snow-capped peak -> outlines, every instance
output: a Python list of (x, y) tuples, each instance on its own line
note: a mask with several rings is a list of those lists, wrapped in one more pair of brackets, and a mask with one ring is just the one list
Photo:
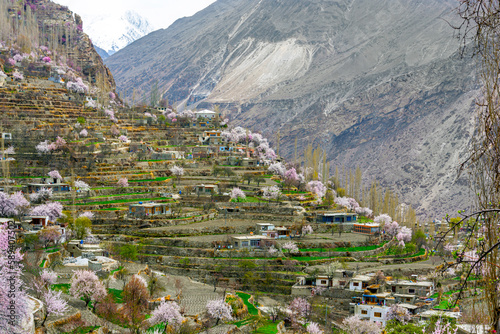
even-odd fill
[(84, 21), (83, 29), (89, 35), (94, 45), (111, 55), (136, 40), (146, 35), (155, 30), (153, 26), (143, 17), (134, 11), (128, 10), (127, 11), (96, 16), (83, 17)]

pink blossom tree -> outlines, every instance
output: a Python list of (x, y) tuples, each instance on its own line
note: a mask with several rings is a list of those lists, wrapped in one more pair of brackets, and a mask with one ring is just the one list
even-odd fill
[(61, 149), (66, 146), (67, 142), (62, 138), (59, 136), (58, 135), (55, 142), (56, 148), (57, 149)]
[(63, 179), (61, 175), (60, 175), (59, 171), (55, 170), (53, 170), (48, 173), (49, 177), (56, 179), (59, 179), (61, 182)]
[(74, 81), (68, 81), (66, 85), (67, 89), (70, 91), (81, 94), (85, 94), (89, 92), (89, 88), (88, 85), (85, 84), (81, 78), (76, 78), (76, 80)]
[(284, 183), (288, 188), (292, 186), (297, 186), (299, 182), (299, 176), (296, 171), (296, 169), (292, 167), (284, 173)]
[(154, 310), (153, 310), (151, 318), (149, 320), (150, 324), (153, 325), (164, 323), (165, 327), (163, 333), (167, 333), (167, 326), (171, 326), (173, 329), (182, 323), (183, 318), (180, 312), (180, 306), (176, 302), (170, 301), (162, 301), (158, 307)]
[(303, 324), (309, 315), (311, 311), (311, 304), (305, 299), (300, 297), (296, 297), (290, 304), (288, 308), (289, 312), (290, 310), (291, 318), (292, 322), (296, 324)]
[(12, 217), (17, 216), (26, 209), (29, 205), (29, 203), (22, 194), (21, 192), (17, 192), (11, 195), (9, 195), (4, 192), (0, 192), (0, 217)]
[(50, 221), (54, 222), (59, 218), (62, 216), (62, 211), (63, 207), (61, 203), (57, 202), (48, 202), (48, 203), (40, 205), (31, 209), (29, 214), (36, 216), (48, 216)]
[(176, 178), (179, 183), (180, 177), (184, 175), (184, 168), (175, 165), (171, 167), (170, 170), (172, 173)]
[(391, 221), (393, 222), (385, 223), (384, 226), (384, 230), (389, 236), (393, 237), (397, 235), (400, 229), (400, 225), (395, 221)]
[(302, 235), (312, 234), (314, 231), (312, 227), (310, 226), (312, 225), (306, 225), (302, 227)]
[(44, 293), (43, 297), (43, 301), (45, 306), (45, 315), (41, 324), (42, 328), (44, 325), (46, 320), (49, 315), (61, 315), (68, 310), (68, 305), (67, 303), (61, 296), (62, 291), (56, 292), (50, 289)]
[(125, 188), (129, 186), (128, 179), (126, 178), (120, 178), (117, 183), (118, 187)]
[(4, 154), (13, 155), (15, 154), (15, 150), (13, 146), (9, 146), (8, 148), (4, 150)]
[(371, 217), (373, 213), (373, 211), (367, 207), (359, 207), (355, 209), (355, 212), (361, 216), (367, 217)]
[(390, 306), (389, 310), (387, 311), (386, 318), (389, 322), (389, 320), (394, 320), (403, 324), (404, 324), (408, 323), (411, 319), (411, 315), (406, 308), (403, 307), (398, 304), (393, 304), (395, 305)]
[(399, 241), (400, 245), (400, 246), (404, 247), (405, 246), (405, 242), (407, 242), (411, 241), (412, 235), (412, 230), (409, 228), (402, 226), (399, 230), (396, 236), (396, 239)]
[(122, 135), (117, 138), (122, 142), (128, 142), (128, 138), (124, 135)]
[(86, 305), (84, 306), (88, 306), (90, 302), (97, 302), (104, 298), (107, 294), (104, 286), (95, 273), (89, 270), (76, 270), (71, 279), (71, 286), (69, 290), (71, 295), (77, 298), (81, 298), (85, 301)]
[(90, 191), (91, 188), (90, 187), (86, 182), (79, 180), (78, 180), (74, 182), (74, 186), (78, 189), (84, 192), (86, 192)]
[(36, 192), (29, 195), (30, 200), (32, 204), (37, 204), (44, 203), (48, 200), (53, 197), (53, 192), (52, 188), (50, 188), (42, 187), (41, 189)]
[(354, 315), (344, 319), (342, 323), (347, 333), (352, 334), (379, 334), (382, 332), (382, 328), (381, 323), (377, 322), (365, 321), (361, 319), (358, 315)]
[(289, 254), (290, 253), (299, 253), (299, 249), (297, 245), (292, 241), (288, 241), (282, 246), (282, 250), (287, 250)]
[(35, 276), (31, 282), (32, 282), (32, 286), (34, 291), (37, 298), (42, 298), (42, 296), (46, 291), (50, 290), (50, 288), (57, 280), (57, 274), (51, 270), (47, 269), (43, 269), (39, 276)]
[(61, 232), (59, 228), (55, 226), (51, 226), (41, 230), (39, 233), (39, 238), (42, 243), (43, 243), (45, 248), (47, 247), (49, 243), (53, 242), (55, 245), (60, 240), (61, 236)]
[(88, 131), (86, 129), (82, 129), (79, 134), (81, 137), (87, 137), (88, 135)]
[(380, 225), (384, 225), (388, 223), (392, 222), (392, 218), (387, 214), (380, 214), (374, 218), (374, 222), (380, 224)]
[(320, 181), (309, 181), (306, 186), (306, 190), (313, 193), (319, 202), (325, 195), (327, 190), (327, 189), (325, 185)]
[(246, 196), (245, 194), (240, 188), (236, 187), (231, 190), (230, 199), (235, 201), (239, 203), (240, 199), (243, 200), (247, 197)]
[(24, 75), (20, 72), (16, 70), (13, 74), (14, 75), (12, 75), (15, 80), (19, 81), (24, 80)]
[(273, 255), (277, 253), (278, 252), (278, 248), (277, 250), (274, 245), (271, 245), (268, 250), (268, 253), (271, 255)]
[(268, 167), (268, 171), (273, 174), (282, 177), (284, 177), (286, 170), (285, 166), (280, 162), (275, 162)]
[(307, 333), (310, 334), (323, 334), (324, 332), (325, 331), (321, 330), (318, 324), (319, 323), (311, 322), (307, 325), (306, 329)]
[(92, 212), (88, 211), (87, 211), (85, 212), (84, 212), (77, 217), (81, 218), (79, 217), (85, 217), (89, 219), (90, 220), (92, 220), (94, 218), (94, 214)]
[(338, 205), (342, 206), (349, 210), (356, 210), (356, 208), (359, 208), (359, 205), (355, 199), (348, 197), (336, 197), (334, 200), (334, 202)]
[(207, 312), (210, 317), (214, 319), (216, 319), (216, 325), (218, 324), (220, 320), (231, 320), (233, 319), (232, 314), (232, 310), (230, 306), (222, 299), (215, 299), (217, 300), (212, 300), (208, 301), (206, 306)]
[(279, 198), (281, 194), (281, 190), (276, 186), (268, 186), (270, 187), (266, 187), (262, 188), (263, 193), (263, 197), (268, 200), (272, 200), (271, 199), (275, 200), (279, 200)]
[(50, 144), (47, 139), (46, 141), (41, 142), (35, 147), (37, 152), (42, 154), (49, 153), (51, 150)]

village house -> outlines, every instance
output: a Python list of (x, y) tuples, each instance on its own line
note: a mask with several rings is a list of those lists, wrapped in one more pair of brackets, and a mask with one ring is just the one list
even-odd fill
[(359, 223), (354, 223), (352, 232), (357, 233), (369, 235), (373, 235), (375, 234), (380, 233), (380, 224), (372, 223), (367, 223), (363, 224)]
[(250, 249), (258, 249), (262, 246), (264, 241), (268, 240), (269, 239), (265, 236), (259, 235), (246, 235), (242, 236), (231, 236), (231, 244), (234, 249), (241, 249), (245, 248)]
[(67, 245), (67, 250), (72, 257), (79, 257), (83, 254), (88, 257), (103, 256), (104, 251), (99, 244), (86, 243), (82, 240), (70, 240)]
[(350, 280), (349, 285), (349, 290), (354, 291), (364, 291), (370, 285), (369, 283), (372, 279), (372, 277), (367, 275), (356, 275)]
[(202, 135), (199, 137), (199, 141), (204, 145), (218, 145), (222, 144), (223, 139), (221, 135), (222, 131), (218, 130), (214, 130), (210, 131), (204, 131)]
[(41, 190), (43, 188), (52, 189), (53, 192), (69, 192), (71, 189), (70, 185), (65, 183), (62, 183), (60, 179), (56, 178), (44, 178), (43, 180), (42, 178), (42, 183), (28, 183), (25, 189), (29, 193), (37, 192)]
[(194, 112), (195, 116), (196, 114), (197, 119), (206, 119), (210, 120), (216, 117), (217, 115), (218, 114), (214, 111), (210, 111), (212, 110), (204, 109), (206, 110), (198, 111)]
[(213, 151), (210, 147), (204, 146), (197, 146), (192, 148), (192, 158), (195, 159), (204, 158), (208, 158), (213, 156)]
[(380, 322), (384, 326), (386, 325), (387, 317), (386, 317), (389, 307), (395, 303), (394, 298), (390, 296), (390, 292), (384, 292), (386, 293), (372, 294), (365, 294), (363, 295), (360, 303), (354, 303), (354, 314), (359, 316), (363, 320), (375, 322)]
[(402, 298), (406, 302), (410, 302), (405, 298), (418, 297), (428, 297), (434, 293), (434, 284), (429, 281), (416, 282), (418, 281), (406, 281), (400, 280), (398, 281), (390, 281), (386, 283), (389, 289), (394, 295), (396, 297)]
[(175, 160), (184, 159), (185, 156), (183, 151), (162, 151), (160, 152), (153, 152), (151, 156), (152, 161), (153, 160)]
[(166, 215), (171, 214), (171, 203), (153, 203), (155, 202), (146, 203), (138, 202), (140, 203), (129, 204), (129, 214), (133, 217), (143, 217), (161, 215)]
[(206, 195), (217, 194), (218, 192), (218, 186), (216, 185), (206, 185), (202, 184), (200, 185), (196, 185), (195, 188), (195, 193), (198, 195)]
[(26, 230), (30, 230), (37, 231), (42, 229), (48, 227), (50, 223), (49, 218), (48, 216), (27, 216), (23, 218), (23, 228)]
[(326, 212), (322, 213), (318, 213), (316, 217), (316, 222), (319, 223), (334, 223), (338, 224), (340, 223), (344, 224), (347, 223), (352, 225), (353, 224), (357, 221), (357, 215), (356, 213), (334, 212)]

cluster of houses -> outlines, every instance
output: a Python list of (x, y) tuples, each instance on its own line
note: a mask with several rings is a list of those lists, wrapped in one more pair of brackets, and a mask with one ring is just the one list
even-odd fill
[[(436, 302), (431, 296), (435, 293), (435, 287), (433, 281), (422, 280), (415, 274), (408, 280), (396, 280), (389, 277), (377, 280), (377, 275), (373, 273), (356, 275), (352, 272), (344, 270), (337, 270), (329, 275), (319, 275), (312, 277), (299, 277), (292, 289), (292, 295), (303, 295), (314, 294), (314, 287), (321, 287), (333, 294), (343, 291), (350, 291), (350, 313), (358, 316), (363, 320), (382, 323), (385, 327), (387, 320), (387, 313), (391, 305), (397, 304), (406, 309), (411, 315), (420, 319), (428, 318), (440, 311), (432, 309)], [(456, 317), (458, 312), (446, 312), (446, 316)]]

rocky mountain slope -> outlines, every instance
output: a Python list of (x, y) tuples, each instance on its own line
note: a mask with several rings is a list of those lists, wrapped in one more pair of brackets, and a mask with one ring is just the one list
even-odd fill
[(435, 218), (471, 203), (465, 179), (456, 180), (457, 165), (463, 159), (470, 136), (476, 90), (475, 67), (470, 58), (461, 58), (450, 25), (456, 19), (452, 11), (457, 2), (450, 0), (288, 0), (262, 0), (251, 2), (240, 0), (220, 0), (194, 16), (179, 20), (166, 30), (159, 30), (131, 44), (108, 59), (106, 63), (112, 71), (120, 90), (130, 97), (133, 87), (141, 94), (149, 92), (155, 79), (170, 100), (200, 107), (217, 103), (228, 111), (233, 123), (244, 125), (269, 135), (281, 131), (281, 153), (290, 157), (294, 151), (294, 139), (298, 138), (299, 151), (309, 143), (320, 144), (327, 152), (332, 165), (363, 168), (365, 180), (378, 179), (384, 187), (394, 189), (403, 199), (417, 208), (421, 216)]

